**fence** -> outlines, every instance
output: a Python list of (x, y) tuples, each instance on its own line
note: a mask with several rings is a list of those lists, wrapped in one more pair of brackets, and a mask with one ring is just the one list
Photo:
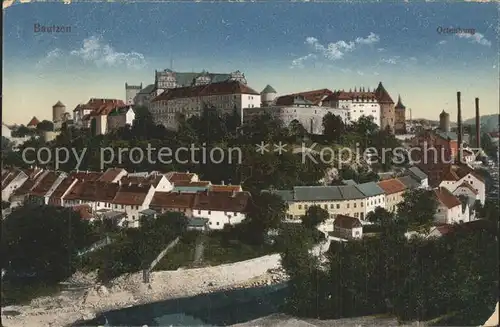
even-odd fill
[(158, 263), (168, 252), (170, 250), (175, 246), (177, 245), (181, 237), (177, 237), (176, 239), (169, 244), (167, 246), (157, 257), (150, 265), (149, 269), (144, 269), (143, 271), (143, 275), (144, 283), (149, 283), (150, 275), (150, 273)]
[(88, 253), (90, 253), (110, 244), (114, 242), (112, 240), (109, 236), (105, 236), (107, 237), (103, 239), (98, 241), (93, 244), (88, 248), (78, 253), (78, 256), (82, 256)]

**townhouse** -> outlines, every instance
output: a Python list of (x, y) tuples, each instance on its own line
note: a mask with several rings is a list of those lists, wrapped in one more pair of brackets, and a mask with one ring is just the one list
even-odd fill
[(241, 192), (233, 194), (229, 194), (225, 192), (220, 192), (216, 193), (212, 192), (200, 192), (196, 194), (192, 210), (193, 218), (204, 218), (208, 219), (208, 229), (223, 229), (225, 225), (233, 225), (241, 223), (246, 218), (250, 203), (251, 195), (247, 192)]
[(403, 201), (403, 195), (408, 188), (400, 181), (396, 178), (392, 178), (394, 179), (389, 179), (378, 182), (378, 186), (384, 190), (386, 201), (385, 200), (386, 206), (386, 210), (396, 213), (398, 204)]
[(135, 119), (135, 115), (134, 111), (131, 106), (126, 106), (122, 107), (113, 108), (109, 113), (107, 117), (107, 125), (108, 131), (113, 131), (126, 126), (132, 126)]
[(456, 189), (463, 188), (464, 182), (471, 186), (475, 191), (473, 197), (474, 201), (479, 200), (483, 206), (484, 205), (486, 196), (486, 188), (484, 179), (471, 168), (466, 165), (449, 165), (444, 168), (444, 173), (438, 185), (440, 187), (444, 187), (454, 194), (460, 194), (460, 190)]
[(48, 203), (49, 205), (58, 206), (65, 206), (64, 197), (68, 194), (71, 189), (78, 181), (78, 179), (73, 176), (67, 176), (67, 177), (63, 179), (59, 185), (57, 186), (49, 197)]
[(67, 175), (64, 173), (52, 171), (48, 171), (44, 176), (30, 191), (27, 195), (30, 202), (34, 204), (45, 205), (49, 204), (49, 199), (51, 194), (64, 179)]
[(435, 218), (435, 222), (439, 224), (448, 224), (468, 222), (469, 220), (469, 212), (468, 205), (463, 205), (461, 201), (456, 197), (447, 189), (444, 187), (439, 187), (434, 190), (435, 195), (438, 202), (438, 207), (436, 211)]
[(385, 208), (385, 199), (386, 197), (383, 189), (378, 186), (376, 182), (368, 182), (361, 184), (355, 184), (359, 191), (365, 195), (364, 204), (364, 208), (365, 208), (363, 217), (359, 217), (362, 219), (369, 213), (374, 211), (378, 207)]
[(155, 189), (153, 185), (143, 185), (132, 184), (128, 185), (120, 185), (116, 194), (111, 202), (113, 206), (113, 210), (123, 212), (126, 214), (128, 227), (139, 227), (139, 212), (148, 209), (155, 192)]
[(195, 197), (195, 193), (166, 192), (156, 192), (150, 204), (150, 208), (162, 214), (168, 212), (179, 212), (184, 213), (187, 218), (192, 218), (192, 208), (194, 203)]
[[(382, 194), (379, 194), (380, 191), (370, 186), (363, 187), (368, 196), (361, 192), (359, 185), (346, 185), (344, 186), (298, 186), (293, 188), (293, 190), (266, 190), (281, 197), (288, 205), (287, 218), (293, 221), (300, 221), (301, 217), (306, 214), (309, 207), (314, 206), (318, 206), (328, 211), (330, 218), (334, 218), (336, 215), (341, 214), (365, 220), (367, 212), (374, 209), (378, 204), (383, 205)], [(370, 209), (366, 209), (366, 203), (370, 203)]]
[(77, 182), (66, 195), (64, 198), (65, 206), (71, 206), (85, 204), (89, 204), (93, 211), (104, 210), (102, 209), (111, 210), (113, 207), (113, 200), (117, 193), (120, 186), (116, 183), (108, 183), (100, 181), (87, 181), (83, 180)]

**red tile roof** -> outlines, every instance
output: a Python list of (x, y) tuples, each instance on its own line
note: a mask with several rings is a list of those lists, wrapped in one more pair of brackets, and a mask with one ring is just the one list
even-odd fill
[(119, 185), (115, 183), (108, 183), (97, 181), (78, 181), (65, 197), (65, 200), (76, 200), (91, 201), (108, 202), (108, 203), (112, 202), (116, 195), (119, 187)]
[(74, 177), (68, 176), (60, 183), (51, 195), (51, 198), (58, 199), (60, 199), (76, 179)]
[(40, 181), (30, 192), (30, 195), (39, 196), (45, 196), (46, 194), (54, 184), (57, 180), (59, 178), (60, 174), (52, 171), (49, 171)]
[(3, 175), (2, 176), (1, 186), (2, 190), (6, 188), (20, 173), (21, 171), (17, 169), (14, 168), (9, 170)]
[(99, 179), (102, 175), (103, 174), (99, 172), (85, 171), (72, 171), (71, 173), (70, 171), (69, 177), (75, 178), (79, 180), (80, 181), (95, 181)]
[(113, 204), (128, 205), (142, 205), (146, 198), (151, 187), (151, 185), (140, 186), (138, 185), (121, 185), (115, 197), (112, 202)]
[(250, 202), (250, 194), (247, 192), (241, 192), (233, 194), (229, 194), (224, 192), (220, 193), (206, 192), (200, 192), (196, 194), (194, 205), (193, 204), (193, 209), (200, 210), (211, 210), (215, 211), (236, 212), (245, 212), (247, 209)]
[[(104, 115), (108, 113), (115, 108), (125, 106), (125, 104), (122, 100), (114, 99), (91, 98), (86, 104), (80, 104), (73, 110), (76, 111), (90, 110), (91, 112), (88, 116)], [(83, 118), (88, 118), (86, 114)]]
[(319, 105), (321, 101), (334, 93), (331, 90), (327, 89), (317, 89), (319, 90), (315, 90), (302, 92), (290, 94), (284, 96), (301, 96), (305, 98), (307, 100), (311, 102), (315, 105)]
[(110, 183), (114, 181), (116, 178), (124, 169), (120, 168), (109, 168), (103, 173), (99, 179), (99, 181), (104, 182)]
[(261, 94), (246, 85), (238, 81), (223, 81), (204, 85), (183, 87), (171, 89), (161, 94), (153, 99), (152, 102), (165, 100), (169, 100), (182, 98), (199, 97), (213, 95), (221, 95), (244, 94), (260, 95)]
[(143, 176), (125, 176), (120, 179), (120, 184), (125, 185), (129, 184), (142, 185), (151, 185), (156, 188), (164, 176), (162, 175), (149, 175), (145, 177)]
[(350, 101), (354, 100), (365, 101), (369, 102), (370, 101), (377, 101), (377, 98), (374, 92), (354, 91), (356, 92), (348, 91), (350, 92), (342, 91), (336, 91), (325, 99), (324, 101), (340, 101), (338, 100)]
[(445, 188), (441, 187), (434, 190), (436, 196), (439, 202), (446, 206), (449, 209), (453, 208), (457, 206), (461, 206), (461, 201)]
[(195, 175), (196, 174), (188, 173), (174, 172), (170, 172), (166, 174), (165, 173), (166, 178), (172, 183), (181, 182), (190, 182), (193, 178)]
[(379, 182), (378, 181), (378, 186), (383, 189), (385, 194), (388, 195), (397, 193), (402, 192), (406, 190), (406, 186), (400, 181), (397, 179), (393, 178), (391, 179), (383, 180)]
[(13, 193), (14, 196), (23, 196), (29, 193), (31, 190), (42, 177), (43, 179), (44, 173), (40, 173), (42, 174), (31, 174), (31, 175), (20, 187), (16, 189)]
[(337, 215), (334, 221), (334, 226), (337, 227), (346, 229), (350, 229), (359, 227), (363, 227), (359, 219), (357, 218), (352, 217), (344, 215)]
[(151, 202), (150, 207), (159, 208), (183, 208), (187, 209), (192, 207), (194, 203), (196, 194), (192, 193), (165, 192), (155, 192), (155, 193)]
[(41, 122), (35, 117), (33, 117), (27, 125), (27, 127), (31, 127), (31, 126), (35, 127)]

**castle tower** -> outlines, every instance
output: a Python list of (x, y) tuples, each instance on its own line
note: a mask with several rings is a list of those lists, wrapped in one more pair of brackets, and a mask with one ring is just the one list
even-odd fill
[(126, 104), (129, 105), (134, 105), (135, 103), (135, 98), (142, 88), (143, 88), (142, 83), (139, 85), (130, 85), (127, 83), (125, 83), (126, 100)]
[(395, 123), (394, 125), (395, 133), (400, 134), (405, 134), (406, 132), (406, 108), (403, 104), (400, 96), (398, 96), (398, 102), (394, 108), (395, 110)]
[(450, 115), (443, 110), (439, 116), (439, 129), (442, 131), (447, 133), (450, 132)]
[(60, 128), (65, 117), (66, 109), (65, 105), (60, 101), (59, 101), (54, 105), (52, 107), (52, 120), (54, 124), (54, 129), (58, 129)]
[(267, 107), (271, 105), (272, 105), (276, 98), (277, 94), (276, 90), (272, 87), (272, 86), (268, 85), (262, 90), (261, 95), (261, 102), (262, 102), (261, 106), (263, 107)]
[(392, 132), (394, 132), (395, 116), (394, 102), (387, 91), (385, 89), (380, 81), (378, 86), (374, 92), (378, 102), (381, 108), (381, 130), (388, 129)]

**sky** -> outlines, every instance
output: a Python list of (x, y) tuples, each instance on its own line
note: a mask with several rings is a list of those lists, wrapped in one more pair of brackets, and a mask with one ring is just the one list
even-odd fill
[[(474, 117), (474, 97), (480, 97), (481, 114), (499, 113), (499, 20), (500, 6), (494, 3), (448, 3), (428, 2), (406, 3), (289, 3), (285, 2), (249, 3), (202, 3), (198, 2), (146, 3), (23, 3), (17, 2), (4, 10), (3, 63), (3, 122), (27, 124), (32, 116), (50, 120), (52, 104), (62, 101), (69, 111), (93, 97), (125, 99), (125, 83), (146, 85), (154, 82), (154, 71), (172, 67), (176, 71), (203, 71), (225, 73), (239, 70), (245, 74), (249, 86), (260, 92), (268, 84), (272, 85), (279, 95), (322, 88), (347, 90), (362, 87), (374, 89), (381, 80), (396, 103), (399, 94), (414, 118), (436, 119), (443, 109), (456, 118), (456, 91), (462, 92), (463, 119)], [(72, 30), (63, 33), (35, 33), (34, 24), (65, 26)], [(462, 32), (452, 31), (446, 32), (445, 28), (461, 28)]]

